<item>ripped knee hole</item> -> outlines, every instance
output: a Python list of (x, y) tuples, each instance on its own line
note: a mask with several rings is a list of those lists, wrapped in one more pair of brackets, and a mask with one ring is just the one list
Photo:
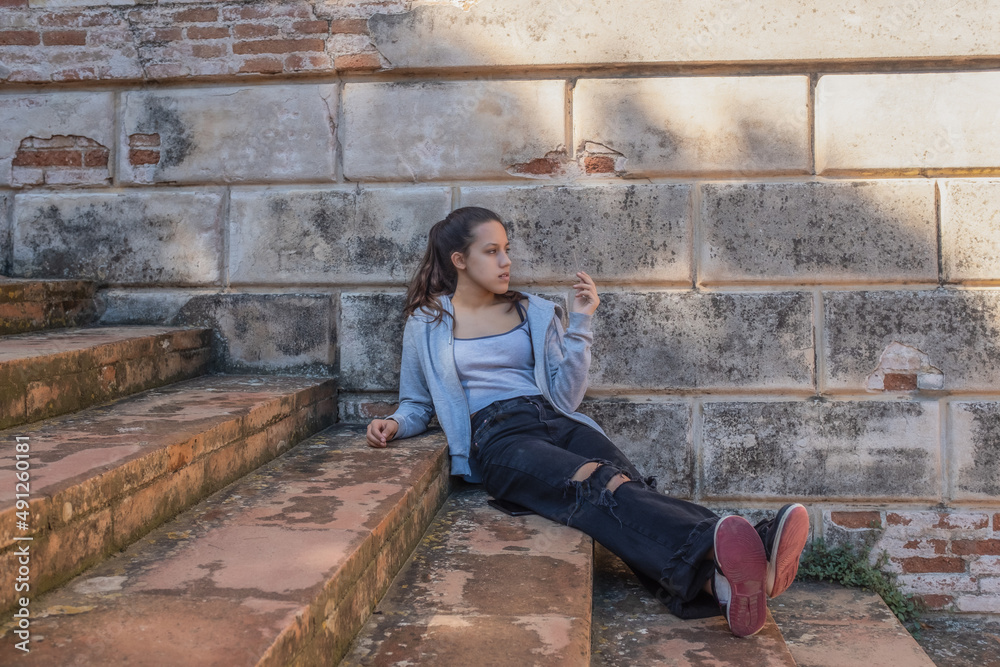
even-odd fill
[[(572, 478), (573, 482), (580, 482), (592, 476), (603, 464), (595, 461), (591, 461), (582, 465), (576, 472)], [(615, 475), (607, 482), (606, 487), (612, 494), (622, 484), (629, 481), (632, 481), (630, 477), (622, 472), (620, 472)]]

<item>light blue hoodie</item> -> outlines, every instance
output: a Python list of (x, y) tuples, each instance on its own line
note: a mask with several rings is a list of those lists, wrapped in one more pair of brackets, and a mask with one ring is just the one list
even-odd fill
[[(469, 407), (454, 361), (452, 319), (445, 315), (440, 323), (429, 324), (433, 316), (424, 308), (407, 318), (404, 329), (400, 377), (399, 406), (389, 418), (397, 421), (399, 427), (394, 440), (422, 434), (435, 411), (449, 445), (452, 474), (463, 476), (466, 481), (480, 483), (481, 477), (474, 460), (470, 459), (471, 427)], [(589, 417), (576, 411), (586, 392), (588, 371), (591, 363), (592, 315), (570, 311), (568, 328), (564, 329), (561, 320), (564, 310), (560, 305), (528, 293), (527, 317), (533, 351), (535, 382), (541, 393), (561, 415), (590, 426), (606, 435), (599, 425)], [(438, 297), (444, 310), (454, 315), (450, 294)]]

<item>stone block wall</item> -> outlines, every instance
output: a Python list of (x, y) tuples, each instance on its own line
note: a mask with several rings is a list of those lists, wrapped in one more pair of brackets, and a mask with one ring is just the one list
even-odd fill
[(653, 0), (389, 0), (190, 1), (0, 0), (0, 274), (97, 280), (105, 323), (156, 322), (213, 326), (223, 371), (337, 374), (341, 389), (340, 420), (363, 422), (392, 410), (397, 397), (403, 295), (431, 225), (458, 206), (481, 205), (497, 210), (510, 223), (515, 287), (565, 303), (577, 268), (590, 272), (601, 288), (588, 396), (582, 406), (665, 492), (754, 516), (794, 499), (810, 506), (816, 536), (867, 541), (887, 550), (905, 585), (941, 609), (1000, 612), (1000, 533), (1000, 135), (1000, 0), (981, 0), (945, 12), (926, 0), (826, 3), (804, 0), (659, 3)]

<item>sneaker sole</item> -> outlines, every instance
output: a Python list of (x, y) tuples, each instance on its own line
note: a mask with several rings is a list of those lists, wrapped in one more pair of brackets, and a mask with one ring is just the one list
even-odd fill
[(727, 516), (715, 525), (715, 558), (719, 568), (731, 586), (731, 597), (725, 613), (730, 629), (734, 635), (741, 637), (753, 635), (764, 627), (767, 613), (765, 590), (768, 563), (763, 544), (753, 526), (741, 516)]
[(770, 599), (776, 597), (785, 591), (793, 582), (798, 570), (800, 556), (808, 538), (809, 524), (808, 511), (800, 504), (794, 504), (782, 517), (778, 523), (773, 544), (772, 554), (767, 566), (767, 594)]

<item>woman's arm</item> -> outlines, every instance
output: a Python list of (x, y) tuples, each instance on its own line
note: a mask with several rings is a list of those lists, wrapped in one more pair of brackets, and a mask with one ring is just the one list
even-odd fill
[(576, 291), (569, 315), (569, 326), (564, 330), (561, 320), (561, 309), (557, 307), (554, 330), (554, 334), (550, 334), (546, 344), (549, 367), (550, 388), (554, 399), (574, 412), (584, 398), (588, 384), (588, 374), (591, 361), (592, 327), (593, 315), (600, 302), (595, 281), (586, 273), (580, 270), (576, 275), (579, 281), (573, 286)]
[(552, 330), (546, 343), (549, 368), (550, 386), (553, 399), (569, 410), (575, 411), (582, 401), (588, 386), (588, 374), (591, 361), (591, 347), (593, 340), (592, 323), (593, 315), (577, 312), (569, 312), (569, 327), (565, 329), (557, 312)]
[(394, 439), (410, 437), (424, 432), (434, 412), (432, 398), (420, 364), (416, 340), (418, 326), (411, 317), (407, 319), (404, 329), (400, 375), (399, 405), (394, 413), (386, 418), (396, 421), (399, 425)]

